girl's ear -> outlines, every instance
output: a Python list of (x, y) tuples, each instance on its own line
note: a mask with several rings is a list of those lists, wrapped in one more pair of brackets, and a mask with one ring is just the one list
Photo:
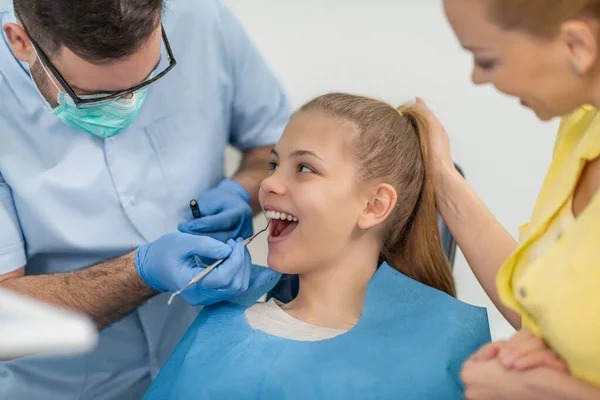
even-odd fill
[(386, 220), (396, 205), (397, 199), (397, 194), (395, 189), (389, 184), (378, 184), (372, 191), (368, 197), (363, 211), (359, 217), (358, 223), (359, 229), (368, 229), (381, 224)]

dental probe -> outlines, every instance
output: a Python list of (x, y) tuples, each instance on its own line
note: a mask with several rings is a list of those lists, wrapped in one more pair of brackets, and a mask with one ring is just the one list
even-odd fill
[[(220, 259), (215, 262), (203, 270), (191, 280), (182, 288), (176, 292), (172, 293), (171, 297), (169, 298), (168, 305), (170, 305), (175, 296), (179, 295), (183, 291), (190, 286), (198, 282), (202, 279), (218, 266), (223, 263), (227, 259)], [(250, 244), (256, 237), (267, 230), (270, 224), (270, 220), (264, 229), (258, 232), (252, 236), (244, 240), (242, 244), (246, 246)]]

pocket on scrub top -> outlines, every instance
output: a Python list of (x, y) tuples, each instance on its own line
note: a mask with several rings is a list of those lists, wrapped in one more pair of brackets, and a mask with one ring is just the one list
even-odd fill
[(222, 178), (224, 169), (224, 154), (229, 135), (229, 124), (225, 122), (220, 106), (216, 104), (201, 112), (197, 110), (182, 110), (174, 115), (164, 118), (149, 125), (145, 129), (163, 170), (172, 187), (175, 191), (174, 196), (178, 202), (188, 203), (190, 199), (197, 197), (200, 192), (214, 185)]

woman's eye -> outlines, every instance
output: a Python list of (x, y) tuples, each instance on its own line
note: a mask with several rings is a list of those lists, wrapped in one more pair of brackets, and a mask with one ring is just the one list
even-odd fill
[(497, 63), (493, 60), (475, 60), (476, 65), (480, 68), (484, 70), (489, 70), (493, 69), (496, 64)]
[(269, 169), (270, 171), (274, 171), (278, 169), (278, 165), (277, 163), (273, 161), (269, 161)]

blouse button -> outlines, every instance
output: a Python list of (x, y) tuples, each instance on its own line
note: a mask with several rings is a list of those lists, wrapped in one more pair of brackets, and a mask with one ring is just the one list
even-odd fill
[(521, 298), (525, 298), (527, 296), (527, 292), (525, 288), (524, 287), (520, 287), (522, 288), (519, 288), (519, 295)]

